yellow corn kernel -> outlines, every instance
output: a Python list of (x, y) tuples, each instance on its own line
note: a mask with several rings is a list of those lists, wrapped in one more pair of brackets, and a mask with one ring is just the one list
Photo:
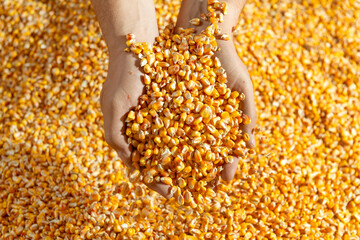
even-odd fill
[(179, 178), (178, 181), (178, 185), (180, 188), (184, 188), (187, 184), (187, 183), (183, 178)]
[(189, 203), (192, 201), (192, 197), (191, 193), (187, 190), (185, 190), (184, 195), (184, 202)]
[(183, 169), (183, 173), (186, 173), (184, 174), (190, 173), (192, 169), (191, 166), (188, 166)]
[(155, 54), (148, 54), (146, 60), (147, 58), (147, 65), (152, 66), (154, 63), (156, 59), (155, 56)]
[(177, 167), (176, 165), (176, 172), (178, 172), (178, 173), (185, 169), (185, 164), (182, 162), (181, 161), (178, 165)]
[(149, 184), (153, 182), (153, 177), (149, 175), (146, 175), (144, 178), (144, 183)]
[(133, 123), (131, 127), (131, 130), (134, 134), (135, 133), (139, 132), (140, 128), (140, 125), (137, 123)]
[(202, 195), (201, 194), (197, 194), (195, 198), (195, 199), (198, 205), (199, 204), (203, 204), (204, 203), (204, 199)]
[(152, 72), (152, 68), (148, 65), (150, 64), (146, 64), (144, 67), (144, 72), (148, 74)]
[(196, 180), (193, 178), (191, 177), (187, 179), (187, 184), (188, 182), (189, 189), (194, 189), (195, 188)]
[(216, 195), (215, 191), (213, 189), (209, 188), (207, 188), (206, 191), (206, 196), (212, 198), (214, 198)]
[(189, 22), (194, 25), (197, 26), (199, 26), (201, 24), (201, 20), (198, 18), (194, 18), (189, 21)]
[(244, 141), (249, 141), (250, 139), (250, 137), (248, 133), (245, 133), (243, 136)]
[(101, 198), (99, 194), (97, 193), (93, 193), (90, 197), (90, 201), (96, 201), (96, 202), (100, 201)]
[(212, 114), (212, 110), (211, 109), (209, 106), (204, 106), (200, 112), (201, 117), (205, 118), (203, 119), (208, 119), (210, 118)]
[(234, 160), (232, 156), (229, 156), (225, 157), (225, 163), (229, 163), (229, 164), (233, 163)]
[[(140, 175), (140, 171), (136, 169), (136, 170), (133, 171), (129, 176), (130, 181), (133, 182), (137, 181), (139, 179)], [(132, 161), (134, 162), (138, 162), (140, 158), (140, 157), (139, 155), (139, 159), (134, 159), (133, 157)]]
[(121, 228), (120, 224), (116, 223), (113, 228), (113, 229), (115, 233), (118, 233), (122, 232), (122, 228)]
[(177, 202), (179, 205), (183, 205), (185, 201), (183, 196), (180, 194), (177, 196)]
[(243, 115), (243, 123), (246, 125), (251, 123), (251, 120), (247, 115)]
[(209, 95), (210, 97), (214, 89), (214, 86), (212, 85), (209, 86), (204, 89), (205, 94)]
[(128, 114), (127, 117), (127, 121), (131, 121), (135, 120), (135, 112), (131, 110)]
[(170, 66), (168, 69), (169, 74), (173, 75), (177, 74), (180, 70), (180, 69), (179, 65), (172, 65), (174, 66)]
[(172, 185), (172, 179), (169, 177), (163, 177), (161, 178), (161, 182), (163, 182), (163, 183), (168, 185)]

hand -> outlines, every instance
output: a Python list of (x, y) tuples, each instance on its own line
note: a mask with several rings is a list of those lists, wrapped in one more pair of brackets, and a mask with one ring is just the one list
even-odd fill
[[(124, 52), (126, 45), (126, 35), (129, 33), (134, 33), (138, 42), (153, 42), (158, 35), (158, 29), (153, 1), (149, 0), (144, 2), (136, 0), (132, 1), (124, 0), (109, 1), (93, 0), (92, 3), (96, 13), (109, 50), (109, 62), (108, 75), (101, 92), (100, 102), (104, 118), (105, 138), (107, 143), (116, 151), (123, 162), (130, 170), (134, 170), (131, 159), (132, 150), (125, 135), (124, 125), (127, 114), (133, 108), (138, 105), (139, 98), (143, 92), (144, 86), (141, 79), (143, 74), (140, 69), (139, 62), (135, 54)], [(158, 192), (165, 197), (169, 198), (170, 186), (160, 183), (153, 183), (146, 186)]]
[[(250, 139), (247, 143), (248, 148), (255, 148), (254, 128), (256, 123), (256, 109), (254, 101), (253, 86), (246, 67), (237, 54), (233, 41), (232, 30), (234, 26), (236, 26), (240, 14), (246, 1), (244, 0), (224, 0), (228, 5), (228, 13), (224, 18), (224, 22), (219, 24), (220, 28), (222, 28), (222, 33), (228, 33), (231, 37), (230, 41), (218, 40), (217, 43), (221, 50), (215, 53), (222, 63), (222, 67), (226, 70), (228, 79), (227, 85), (231, 90), (246, 94), (245, 95), (245, 100), (240, 109), (251, 119), (251, 123), (247, 125), (243, 125), (242, 131), (249, 134)], [(181, 28), (195, 28), (197, 35), (209, 25), (209, 21), (202, 21), (202, 25), (196, 27), (190, 24), (189, 21), (194, 18), (199, 18), (202, 13), (207, 13), (207, 1), (201, 2), (197, 0), (183, 0), (178, 18), (176, 29)], [(224, 180), (228, 181), (233, 180), (239, 160), (238, 158), (234, 158), (234, 162), (230, 164), (225, 164), (221, 176)]]

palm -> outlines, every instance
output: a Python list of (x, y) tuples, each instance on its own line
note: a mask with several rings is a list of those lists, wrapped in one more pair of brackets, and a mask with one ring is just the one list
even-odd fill
[[(109, 65), (108, 76), (101, 93), (101, 106), (104, 117), (105, 138), (108, 144), (116, 150), (119, 156), (127, 167), (131, 170), (134, 170), (131, 159), (131, 145), (129, 145), (125, 133), (125, 120), (128, 112), (136, 106), (138, 105), (139, 97), (142, 95), (144, 86), (141, 80), (142, 73), (136, 57), (130, 53), (121, 53), (115, 57)], [(148, 187), (158, 192), (164, 196), (167, 196), (169, 192), (169, 186), (159, 183), (154, 183), (152, 184), (147, 184)]]
[[(220, 60), (223, 68), (226, 70), (228, 83), (227, 84), (232, 91), (237, 91), (246, 95), (245, 100), (240, 108), (245, 114), (249, 116), (251, 120), (251, 124), (242, 126), (243, 133), (248, 133), (250, 137), (250, 141), (247, 142), (247, 147), (253, 148), (255, 143), (253, 133), (256, 120), (256, 115), (253, 92), (253, 87), (247, 69), (238, 56), (234, 45), (232, 41), (226, 41), (218, 40), (218, 47), (222, 50), (215, 53)], [(202, 13), (207, 11), (207, 5), (206, 1), (202, 2), (196, 2), (183, 0), (177, 23), (177, 31), (180, 27), (185, 28), (193, 28), (195, 27), (188, 22), (191, 19), (199, 17)], [(223, 33), (231, 34), (232, 28), (236, 24), (241, 11), (245, 3), (245, 0), (228, 0), (227, 3), (231, 5), (229, 12), (224, 18), (224, 22), (218, 25), (223, 29)], [(222, 174), (222, 178), (225, 180), (231, 180), (234, 176), (239, 159), (235, 158), (235, 161), (231, 164), (225, 164)], [(208, 26), (209, 22), (204, 22), (199, 26), (195, 28), (198, 34)]]
[[(247, 142), (247, 147), (252, 148), (254, 147), (254, 140), (253, 133), (256, 120), (255, 103), (254, 105), (253, 87), (247, 69), (238, 56), (234, 46), (232, 42), (219, 42), (219, 46), (222, 50), (216, 53), (222, 64), (222, 67), (226, 70), (227, 74), (228, 80), (227, 84), (232, 91), (237, 91), (246, 95), (245, 100), (240, 108), (245, 114), (249, 116), (252, 121), (249, 125), (243, 125), (242, 130), (250, 135), (250, 141)], [(235, 173), (239, 160), (240, 159), (236, 158), (232, 164), (225, 164), (224, 169), (222, 173), (222, 178), (225, 180), (231, 180)]]
[[(244, 93), (246, 97), (245, 101), (243, 103), (240, 107), (242, 111), (250, 117), (253, 121), (251, 124), (243, 126), (243, 131), (249, 133), (250, 137), (255, 125), (256, 117), (252, 83), (246, 67), (238, 56), (235, 48), (232, 42), (219, 42), (220, 51), (216, 53), (217, 57), (221, 60), (222, 66), (227, 72), (228, 80), (227, 84), (231, 90), (236, 91), (240, 93)], [(247, 144), (248, 147), (253, 148), (254, 146), (254, 139), (251, 139)]]
[(137, 66), (135, 57), (130, 54), (119, 54), (111, 64), (110, 62), (107, 80), (104, 84), (101, 95), (101, 105), (104, 116), (105, 136), (108, 143), (115, 149), (116, 149), (120, 157), (126, 165), (127, 167), (132, 168), (130, 158), (131, 152), (124, 132), (124, 120), (130, 109), (135, 107), (138, 103), (138, 99), (142, 93), (143, 86), (140, 79), (141, 72)]

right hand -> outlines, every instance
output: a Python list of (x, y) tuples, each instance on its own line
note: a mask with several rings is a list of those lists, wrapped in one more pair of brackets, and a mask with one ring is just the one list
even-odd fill
[[(125, 120), (129, 111), (139, 104), (139, 97), (142, 95), (144, 86), (141, 79), (143, 74), (140, 69), (140, 68), (137, 58), (132, 54), (123, 51), (112, 57), (109, 64), (108, 75), (101, 92), (100, 102), (104, 118), (105, 140), (117, 153), (126, 166), (132, 171), (135, 169), (132, 164), (131, 158), (132, 148), (128, 143), (125, 133)], [(147, 184), (148, 187), (156, 191), (168, 199), (169, 195), (170, 186), (160, 183)]]
[[(126, 0), (109, 1), (95, 0), (91, 1), (98, 19), (104, 37), (108, 47), (109, 57), (108, 75), (101, 92), (100, 101), (104, 119), (105, 140), (117, 153), (126, 166), (132, 171), (134, 167), (131, 160), (132, 146), (128, 144), (128, 140), (125, 134), (125, 120), (129, 111), (134, 108), (139, 104), (139, 98), (143, 92), (144, 86), (142, 82), (142, 77), (143, 73), (140, 69), (138, 58), (132, 53), (124, 52), (126, 45), (126, 34), (133, 33), (136, 37), (136, 41), (153, 43), (158, 35), (159, 35), (154, 3), (152, 0), (134, 0), (130, 1)], [(160, 183), (153, 183), (146, 186), (156, 191), (165, 197), (169, 199), (170, 186)]]

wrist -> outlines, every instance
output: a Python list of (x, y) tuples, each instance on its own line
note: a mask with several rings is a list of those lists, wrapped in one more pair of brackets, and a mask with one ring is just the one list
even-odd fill
[(158, 30), (154, 2), (151, 0), (108, 0), (104, 1), (100, 0), (92, 0), (92, 4), (100, 24), (101, 30), (107, 45), (110, 53), (119, 51), (119, 49), (124, 50), (126, 46), (126, 34), (132, 33), (136, 35), (136, 41), (145, 41), (152, 42), (158, 34)]
[[(198, 33), (207, 27), (210, 23), (209, 21), (203, 21), (202, 19), (202, 24), (199, 26), (190, 25), (189, 21), (194, 18), (200, 18), (201, 14), (205, 13), (206, 15), (208, 12), (208, 4), (206, 0), (201, 1), (197, 0), (183, 0), (179, 14), (177, 23), (177, 27), (190, 28), (195, 28)], [(219, 2), (224, 2), (228, 5), (227, 9), (228, 9), (227, 13), (224, 17), (224, 21), (222, 23), (218, 23), (219, 27), (222, 29), (222, 33), (226, 33), (232, 36), (232, 31), (234, 26), (236, 26), (238, 22), (239, 16), (245, 4), (246, 0), (222, 0)]]
[(127, 29), (117, 33), (107, 39), (106, 42), (108, 49), (110, 57), (112, 56), (110, 55), (117, 55), (122, 53), (125, 54), (125, 49), (128, 48), (128, 47), (126, 43), (127, 39), (127, 35), (130, 33), (135, 35), (136, 42), (146, 42), (153, 43), (158, 35), (158, 29), (151, 25), (147, 24), (141, 25), (141, 23), (136, 23), (136, 27), (134, 23), (132, 28), (127, 28)]

